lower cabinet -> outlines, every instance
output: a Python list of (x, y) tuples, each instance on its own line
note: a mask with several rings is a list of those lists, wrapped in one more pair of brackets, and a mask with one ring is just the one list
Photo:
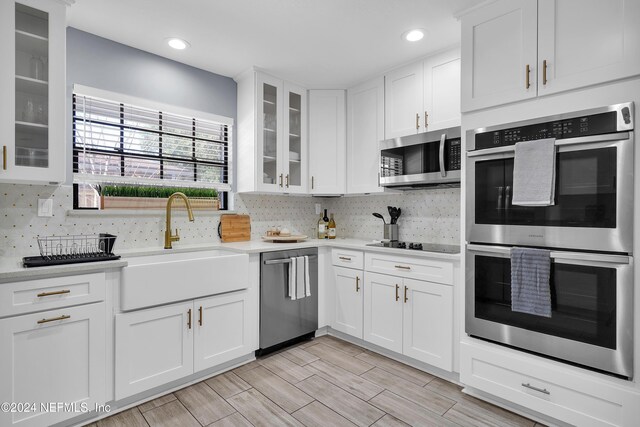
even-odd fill
[(364, 298), (364, 340), (447, 371), (452, 371), (453, 337), (453, 286), (381, 274), (366, 271), (365, 275)]
[(252, 351), (249, 330), (250, 326), (246, 312), (248, 290), (236, 292), (138, 311), (116, 315), (116, 344), (115, 395), (118, 400), (176, 380), (247, 354)]
[[(105, 304), (102, 302), (12, 317), (0, 320), (0, 402), (13, 402), (21, 406), (28, 402), (37, 406), (18, 411), (0, 412), (0, 426), (36, 427), (51, 425), (76, 416), (85, 408), (89, 410), (105, 402), (105, 367), (106, 339)], [(58, 408), (56, 402), (65, 403), (66, 407)], [(42, 404), (48, 405), (43, 409)]]
[(335, 279), (335, 310), (332, 322), (332, 328), (343, 333), (359, 338), (363, 338), (363, 274), (362, 270), (353, 269), (342, 267), (334, 267)]

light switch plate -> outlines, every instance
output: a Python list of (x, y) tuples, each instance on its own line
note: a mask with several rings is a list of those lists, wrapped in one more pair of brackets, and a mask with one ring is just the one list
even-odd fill
[(38, 199), (38, 217), (52, 217), (53, 215), (53, 201), (52, 197), (47, 199)]
[(322, 212), (321, 205), (322, 204), (316, 203), (315, 206), (316, 215), (318, 215)]

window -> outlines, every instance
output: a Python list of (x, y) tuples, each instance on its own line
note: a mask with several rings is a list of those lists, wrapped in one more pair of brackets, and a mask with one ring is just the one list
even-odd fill
[[(124, 100), (116, 101), (100, 97), (86, 95), (75, 87), (73, 97), (73, 142), (74, 208), (97, 208), (99, 202), (95, 186), (104, 184), (153, 185), (210, 188), (216, 188), (221, 195), (221, 207), (226, 208), (227, 193), (230, 189), (231, 165), (230, 158), (232, 119), (214, 116), (205, 118), (197, 117), (195, 111), (188, 115), (176, 113), (177, 107), (158, 107), (140, 106)], [(143, 100), (132, 100), (139, 104), (148, 103)]]

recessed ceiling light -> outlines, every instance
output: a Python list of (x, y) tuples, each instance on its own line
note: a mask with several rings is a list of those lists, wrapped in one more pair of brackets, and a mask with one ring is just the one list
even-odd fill
[(166, 40), (168, 45), (173, 48), (179, 50), (183, 50), (190, 46), (190, 44), (186, 41), (179, 38), (169, 38)]
[(402, 38), (410, 42), (413, 42), (421, 40), (424, 36), (424, 34), (423, 30), (419, 29), (413, 29), (403, 33)]

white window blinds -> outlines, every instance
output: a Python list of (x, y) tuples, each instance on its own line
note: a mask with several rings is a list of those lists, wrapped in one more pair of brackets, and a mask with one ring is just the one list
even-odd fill
[(217, 120), (205, 119), (189, 115), (182, 115), (159, 107), (151, 108), (139, 106), (120, 100), (110, 100), (82, 94), (76, 90), (73, 96), (73, 110), (74, 182), (86, 184), (123, 183), (141, 185), (183, 186), (216, 188), (220, 191), (231, 191), (231, 164), (232, 120), (221, 117)]

